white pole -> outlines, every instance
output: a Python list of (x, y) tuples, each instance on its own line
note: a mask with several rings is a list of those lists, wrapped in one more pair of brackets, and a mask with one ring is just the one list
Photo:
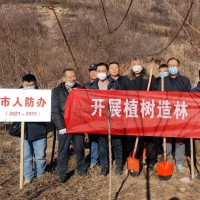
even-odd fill
[(20, 154), (20, 189), (23, 189), (23, 178), (24, 164), (23, 166), (24, 160), (24, 122), (21, 122), (21, 139)]

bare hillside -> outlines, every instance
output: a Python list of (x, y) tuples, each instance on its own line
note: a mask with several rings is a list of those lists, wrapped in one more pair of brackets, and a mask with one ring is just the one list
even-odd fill
[[(187, 0), (179, 1), (140, 0), (131, 2), (130, 0), (115, 0), (103, 1), (105, 16), (101, 2), (96, 0), (92, 1), (89, 0), (65, 1), (58, 0), (53, 2), (58, 17), (84, 80), (87, 81), (88, 77), (86, 72), (89, 65), (95, 62), (107, 62), (116, 61), (120, 63), (122, 67), (122, 74), (125, 74), (130, 60), (132, 56), (138, 55), (146, 59), (147, 68), (150, 64), (155, 67), (154, 74), (159, 63), (164, 63), (169, 57), (176, 57), (180, 59), (182, 64), (182, 73), (190, 78), (193, 84), (195, 82), (199, 59), (199, 50), (200, 44), (198, 31), (200, 26), (199, 15), (200, 5), (199, 1), (195, 1), (185, 24), (178, 35), (177, 34), (182, 25), (191, 4)], [(64, 40), (52, 10), (51, 5), (46, 1), (1, 0), (0, 21), (0, 37), (1, 51), (0, 55), (1, 65), (1, 74), (0, 85), (8, 87), (18, 86), (20, 83), (20, 78), (22, 74), (29, 72), (36, 74), (39, 81), (40, 86), (46, 88), (56, 85), (60, 75), (61, 70), (66, 67), (75, 67), (67, 46)], [(129, 13), (127, 11), (130, 5)], [(114, 31), (118, 26), (118, 30)]]

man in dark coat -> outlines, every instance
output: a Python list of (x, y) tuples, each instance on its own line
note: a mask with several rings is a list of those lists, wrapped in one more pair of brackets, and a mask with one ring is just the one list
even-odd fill
[[(95, 134), (89, 134), (89, 138), (90, 152), (90, 168), (94, 168), (98, 163), (99, 154), (98, 145), (98, 136)], [(89, 68), (89, 72), (90, 80), (89, 82), (85, 83), (85, 88), (90, 88), (91, 84), (92, 86), (93, 81), (97, 79), (96, 64), (91, 64)]]
[(120, 85), (122, 81), (122, 78), (123, 80), (124, 76), (119, 75), (119, 63), (115, 62), (110, 62), (109, 65), (109, 69), (108, 73), (109, 71), (109, 76), (115, 80), (118, 80), (119, 84)]
[[(47, 138), (46, 123), (44, 122), (26, 122), (25, 125), (25, 130), (24, 151), (24, 174), (23, 174), (25, 178), (24, 185), (30, 183), (34, 177), (42, 177), (40, 176), (44, 173), (46, 166), (46, 154)], [(28, 74), (22, 77), (22, 86), (19, 88), (28, 89), (38, 89), (35, 76), (31, 74)], [(33, 169), (33, 159), (34, 157), (34, 161), (35, 169)], [(21, 138), (19, 138), (19, 143), (21, 143)]]
[[(180, 72), (180, 62), (178, 59), (174, 58), (170, 58), (167, 62), (169, 75), (168, 76), (164, 78), (164, 91), (173, 91), (188, 92), (191, 90), (191, 86), (190, 81), (187, 77), (180, 75), (179, 70)], [(175, 154), (176, 164), (178, 171), (183, 172), (185, 169), (183, 165), (185, 152), (185, 142), (184, 138), (175, 138)], [(167, 138), (166, 143), (167, 141), (167, 159), (168, 161), (172, 161), (173, 158), (172, 153), (172, 138)], [(158, 90), (161, 90), (161, 83), (159, 83)]]
[[(142, 59), (138, 57), (134, 57), (131, 61), (130, 70), (127, 75), (127, 76), (122, 79), (121, 86), (121, 90), (132, 90), (147, 91), (148, 84), (150, 76), (147, 70), (144, 66), (143, 60)], [(146, 156), (147, 170), (148, 172), (153, 170), (156, 162), (156, 155), (154, 142), (153, 137), (139, 137), (143, 140), (144, 146), (146, 150)], [(132, 142), (133, 138), (132, 136), (127, 136), (127, 146), (126, 153), (127, 151), (127, 156), (131, 156), (131, 153), (133, 149), (132, 146), (133, 146)], [(156, 81), (154, 76), (152, 76), (152, 78), (150, 86), (150, 90), (156, 90), (157, 88)]]
[(76, 158), (76, 162), (77, 174), (81, 176), (87, 176), (85, 165), (84, 142), (84, 134), (68, 134), (67, 131), (67, 127), (65, 126), (64, 119), (64, 115), (65, 103), (68, 96), (71, 90), (80, 86), (76, 82), (75, 83), (76, 79), (75, 73), (73, 69), (68, 68), (68, 69), (63, 70), (62, 76), (62, 80), (63, 82), (56, 87), (56, 88), (52, 90), (52, 119), (58, 131), (58, 156), (57, 161), (58, 171), (57, 171), (59, 178), (57, 182), (62, 183), (66, 182), (67, 178), (68, 164), (68, 157), (69, 149), (71, 141), (73, 141), (73, 146), (75, 150)]
[[(119, 89), (119, 83), (112, 78), (108, 76), (108, 65), (105, 63), (100, 63), (98, 64), (97, 65), (97, 79), (93, 81), (91, 85), (90, 84), (90, 89), (108, 90), (115, 89)], [(99, 151), (99, 156), (101, 167), (100, 177), (101, 176), (106, 176), (108, 173), (108, 136), (106, 135), (99, 135), (98, 137)], [(112, 135), (112, 143), (114, 154), (116, 166), (115, 173), (117, 175), (121, 175), (122, 173), (122, 143), (121, 136), (116, 135)]]

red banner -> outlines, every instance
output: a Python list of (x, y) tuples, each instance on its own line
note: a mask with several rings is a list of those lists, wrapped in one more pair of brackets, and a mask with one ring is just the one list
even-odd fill
[(110, 114), (111, 134), (131, 135), (150, 136), (193, 138), (200, 138), (200, 93), (184, 92), (171, 92), (149, 91), (129, 91), (115, 90), (111, 91), (101, 90), (95, 90), (73, 89), (66, 102), (65, 108), (65, 121), (68, 133), (85, 133), (108, 134), (108, 110), (110, 110)]

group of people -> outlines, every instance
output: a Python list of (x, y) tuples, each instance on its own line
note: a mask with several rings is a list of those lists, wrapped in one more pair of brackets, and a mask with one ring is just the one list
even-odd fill
[[(68, 134), (64, 121), (64, 113), (66, 100), (71, 91), (75, 88), (82, 88), (82, 85), (77, 84), (75, 71), (69, 67), (62, 71), (62, 81), (57, 87), (52, 90), (51, 108), (52, 120), (55, 125), (58, 132), (58, 145), (57, 166), (58, 182), (61, 184), (66, 182), (68, 178), (68, 171), (69, 149), (72, 142), (76, 157), (76, 168), (78, 176), (87, 177), (88, 175), (85, 160), (85, 147), (84, 143), (85, 133), (80, 134)], [(116, 62), (107, 63), (92, 64), (89, 68), (89, 75), (91, 80), (84, 85), (84, 88), (90, 89), (109, 90), (129, 90), (146, 91), (150, 77), (149, 71), (145, 68), (143, 60), (139, 57), (133, 57), (130, 64), (130, 70), (126, 76), (119, 75), (119, 64)], [(44, 173), (46, 162), (45, 158), (46, 142), (46, 131), (44, 123), (28, 123), (25, 140), (25, 146), (24, 167), (25, 184), (30, 182), (34, 176), (39, 177)], [(170, 58), (166, 64), (160, 65), (158, 71), (160, 75), (156, 78), (151, 74), (150, 90), (156, 90), (161, 91), (161, 77), (164, 76), (164, 91), (195, 92), (200, 92), (200, 82), (195, 88), (191, 89), (190, 79), (180, 74), (180, 61), (175, 58)], [(105, 176), (109, 173), (108, 150), (108, 139), (107, 135), (89, 134), (90, 148), (90, 168), (94, 168), (97, 164), (101, 166), (100, 176)], [(113, 160), (115, 160), (115, 174), (120, 176), (123, 171), (123, 165), (128, 157), (132, 155), (135, 136), (126, 136), (112, 135), (111, 137), (113, 156)], [(162, 153), (162, 143), (160, 138), (152, 137), (142, 137), (139, 147), (141, 149), (146, 148), (146, 157), (147, 171), (149, 172), (153, 170), (156, 163), (158, 155)], [(183, 172), (185, 169), (183, 165), (185, 152), (185, 139), (181, 138), (175, 138), (175, 161), (178, 171)], [(35, 76), (29, 74), (22, 77), (22, 87), (28, 89), (37, 89)], [(195, 140), (196, 154), (196, 165), (199, 172), (197, 179), (200, 179), (200, 144), (199, 140)], [(167, 138), (167, 160), (172, 161), (173, 157), (172, 138)], [(35, 157), (35, 169), (33, 170), (32, 165), (33, 157)], [(36, 134), (32, 134), (34, 130)]]

